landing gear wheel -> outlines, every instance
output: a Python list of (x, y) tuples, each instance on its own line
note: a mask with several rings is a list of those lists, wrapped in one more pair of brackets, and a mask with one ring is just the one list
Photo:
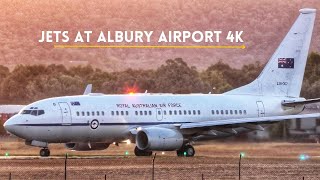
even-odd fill
[(145, 150), (141, 150), (137, 147), (135, 147), (134, 152), (136, 156), (151, 156), (152, 155), (152, 151)]
[(185, 145), (185, 150), (187, 158), (188, 157), (193, 157), (195, 153), (195, 151), (192, 145), (187, 145), (186, 147)]
[(177, 153), (178, 158), (179, 157), (184, 156), (184, 150), (182, 148), (176, 151)]
[(42, 157), (46, 157), (50, 156), (50, 150), (46, 148), (44, 148), (40, 150), (40, 156)]
[(177, 151), (177, 156), (181, 157), (179, 156), (193, 157), (195, 153), (195, 151), (192, 145), (184, 145), (178, 150)]

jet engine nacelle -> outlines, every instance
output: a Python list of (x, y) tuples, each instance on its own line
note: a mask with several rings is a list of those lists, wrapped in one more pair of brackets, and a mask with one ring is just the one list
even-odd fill
[(65, 146), (68, 149), (78, 151), (82, 151), (99, 150), (103, 150), (108, 148), (109, 146), (109, 144), (103, 143), (90, 143), (90, 147), (88, 143), (66, 143)]
[(176, 150), (181, 148), (183, 144), (183, 136), (179, 131), (172, 129), (156, 127), (149, 127), (151, 128), (146, 128), (139, 131), (138, 132), (136, 136), (136, 143), (137, 147), (141, 150), (154, 150), (165, 151)]

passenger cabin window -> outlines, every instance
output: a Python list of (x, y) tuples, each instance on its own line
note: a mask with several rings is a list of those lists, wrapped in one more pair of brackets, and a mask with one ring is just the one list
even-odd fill
[(247, 113), (245, 109), (243, 112), (246, 116)]
[(184, 115), (188, 114), (187, 113), (186, 109), (185, 111), (184, 109)]
[(99, 116), (99, 111), (96, 112), (97, 116)]
[(85, 112), (82, 112), (82, 116), (85, 116)]
[(100, 112), (102, 113), (102, 116), (104, 116), (104, 111)]
[(77, 117), (78, 116), (81, 114), (77, 111), (76, 115), (77, 113)]
[(224, 111), (222, 109), (221, 112), (222, 116), (224, 113)]
[(225, 114), (228, 115), (228, 110), (225, 110)]
[(196, 110), (193, 110), (193, 115), (196, 115)]
[(179, 115), (182, 115), (182, 111), (180, 109), (179, 111)]
[(90, 116), (90, 112), (87, 112), (87, 116)]
[(158, 115), (161, 115), (161, 111), (158, 111)]
[(214, 116), (215, 113), (213, 109), (211, 112)]
[(153, 112), (149, 111), (149, 115), (152, 115), (152, 113)]
[(188, 110), (188, 114), (191, 115), (191, 110)]
[(122, 117), (124, 114), (124, 112), (122, 110), (121, 113)]
[(127, 110), (126, 113), (127, 117), (129, 114), (129, 112)]
[(144, 111), (144, 115), (147, 115), (147, 111)]
[(140, 111), (140, 115), (143, 115), (143, 111)]
[(166, 110), (164, 110), (164, 115), (166, 115)]
[(202, 114), (201, 113), (199, 109), (198, 111), (198, 115)]
[(216, 110), (216, 114), (220, 115), (219, 114), (219, 110)]
[(95, 116), (95, 112), (92, 112), (92, 116)]
[(174, 115), (177, 115), (177, 111), (175, 109), (174, 111)]
[(116, 111), (116, 115), (119, 116), (119, 111)]
[(234, 111), (237, 116), (238, 111), (236, 110)]
[(239, 110), (239, 114), (242, 115), (242, 110)]
[(138, 111), (135, 111), (135, 115), (138, 115)]
[(111, 115), (114, 116), (114, 111), (111, 111)]
[(172, 115), (172, 111), (170, 109), (169, 111), (169, 115)]

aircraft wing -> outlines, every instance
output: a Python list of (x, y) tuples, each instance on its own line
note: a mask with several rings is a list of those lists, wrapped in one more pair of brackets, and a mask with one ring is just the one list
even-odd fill
[(185, 123), (180, 126), (180, 129), (202, 128), (206, 127), (210, 127), (228, 125), (242, 124), (249, 123), (268, 123), (280, 121), (285, 120), (300, 118), (318, 118), (320, 117), (320, 113), (315, 113), (311, 114), (302, 114), (294, 115), (274, 116), (266, 117), (246, 118), (240, 118), (221, 120), (207, 121), (192, 123)]

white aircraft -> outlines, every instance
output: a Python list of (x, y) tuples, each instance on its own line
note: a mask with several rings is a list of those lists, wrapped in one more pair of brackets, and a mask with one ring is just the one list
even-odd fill
[(304, 108), (304, 104), (319, 102), (320, 98), (307, 100), (300, 97), (302, 82), (316, 14), (316, 9), (301, 9), (299, 17), (294, 24), (257, 79), (249, 84), (222, 94), (190, 94), (186, 95), (164, 94), (155, 94), (145, 93), (141, 94), (109, 95), (91, 93), (92, 86), (88, 86), (83, 95), (58, 97), (41, 100), (28, 105), (4, 124), (6, 131), (26, 140), (27, 145), (41, 147), (40, 156), (49, 156), (50, 152), (48, 148), (48, 143), (65, 143), (67, 148), (75, 150), (104, 150), (112, 143), (117, 143), (129, 139), (136, 144), (135, 155), (140, 156), (151, 156), (153, 151), (171, 151), (176, 150), (178, 156), (194, 156), (195, 150), (191, 144), (195, 141), (220, 138), (255, 130), (263, 130), (266, 125), (288, 119), (320, 117), (320, 113), (308, 114), (299, 114)]

